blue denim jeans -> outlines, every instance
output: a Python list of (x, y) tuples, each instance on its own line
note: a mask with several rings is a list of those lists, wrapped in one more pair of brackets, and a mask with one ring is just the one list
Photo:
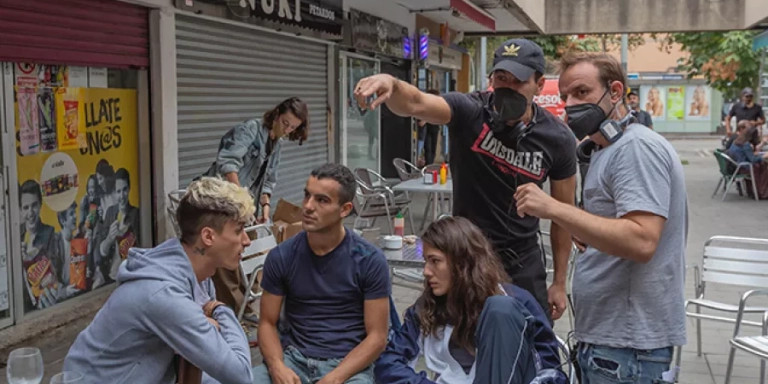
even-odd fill
[[(338, 366), (342, 359), (315, 359), (306, 357), (294, 347), (288, 346), (284, 352), (284, 362), (286, 366), (295, 372), (300, 379), (302, 384), (314, 384)], [(373, 365), (372, 365), (348, 379), (345, 384), (374, 384)], [(266, 365), (262, 364), (253, 368), (253, 384), (271, 384), (272, 382)]]
[(578, 352), (578, 362), (581, 368), (581, 384), (607, 384), (612, 383), (655, 384), (669, 383), (662, 380), (662, 373), (670, 369), (670, 364), (673, 357), (673, 347), (668, 347), (650, 350), (640, 350), (625, 348), (614, 348), (581, 343)]

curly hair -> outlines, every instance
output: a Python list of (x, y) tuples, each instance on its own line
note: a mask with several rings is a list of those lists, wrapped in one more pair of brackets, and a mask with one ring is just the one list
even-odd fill
[(282, 101), (282, 102), (272, 109), (264, 113), (262, 121), (265, 126), (270, 130), (272, 129), (274, 121), (281, 115), (290, 112), (297, 117), (301, 121), (301, 125), (288, 135), (288, 139), (292, 141), (298, 140), (300, 146), (307, 140), (309, 132), (309, 114), (307, 104), (298, 97), (292, 97)]
[(253, 198), (247, 189), (219, 178), (209, 177), (202, 177), (201, 179), (194, 181), (189, 185), (185, 194), (180, 200), (176, 215), (181, 231), (180, 239), (184, 243), (189, 245), (194, 244), (203, 227), (210, 227), (220, 233), (228, 221), (233, 221), (244, 224), (252, 219), (255, 209)]
[(490, 243), (478, 227), (467, 219), (460, 217), (447, 217), (432, 223), (423, 234), (422, 240), (424, 244), (443, 252), (446, 256), (451, 275), (451, 286), (447, 294), (439, 297), (434, 295), (426, 280), (423, 293), (416, 303), (420, 303), (419, 320), (424, 337), (430, 334), (437, 337), (446, 324), (454, 325), (453, 335), (459, 346), (471, 352), (476, 348), (474, 337), (479, 318), (487, 298), (499, 293), (499, 284), (509, 280), (499, 259), (493, 251)]

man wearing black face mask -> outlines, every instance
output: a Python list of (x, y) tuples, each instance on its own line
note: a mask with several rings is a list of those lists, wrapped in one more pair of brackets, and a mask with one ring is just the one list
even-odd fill
[[(539, 220), (534, 217), (520, 217), (516, 215), (516, 202), (513, 196), (518, 185), (531, 182), (540, 187), (549, 177), (552, 197), (572, 206), (575, 193), (576, 145), (573, 135), (561, 121), (532, 101), (544, 86), (545, 61), (541, 47), (523, 38), (505, 41), (495, 52), (490, 81), (494, 90), (464, 94), (453, 92), (440, 97), (423, 93), (413, 86), (387, 75), (377, 75), (362, 79), (355, 88), (355, 95), (361, 108), (374, 108), (383, 103), (400, 116), (412, 116), (430, 123), (448, 125), (450, 138), (451, 170), (453, 177), (454, 198), (453, 215), (468, 218), (481, 228), (489, 238), (515, 284), (531, 292), (552, 319), (558, 319), (566, 309), (565, 283), (567, 264), (571, 246), (570, 235), (555, 223), (551, 229), (555, 273), (553, 285), (548, 290), (542, 254), (538, 242)], [(367, 101), (373, 95), (378, 96), (369, 106)]]
[[(572, 287), (575, 313), (575, 336), (580, 343), (578, 351), (582, 382), (624, 382), (647, 383), (658, 382), (670, 367), (674, 347), (686, 343), (683, 284), (687, 230), (687, 200), (684, 176), (680, 159), (671, 144), (657, 133), (634, 121), (621, 101), (626, 82), (623, 68), (614, 57), (602, 53), (577, 53), (561, 59), (560, 93), (566, 103), (567, 120), (578, 140), (589, 135), (589, 141), (596, 145), (584, 183), (584, 210), (556, 202), (533, 185), (523, 185), (517, 190), (518, 213), (552, 220), (588, 245), (577, 263)], [(612, 381), (606, 379), (605, 372), (611, 372)], [(636, 367), (630, 370), (615, 367)]]

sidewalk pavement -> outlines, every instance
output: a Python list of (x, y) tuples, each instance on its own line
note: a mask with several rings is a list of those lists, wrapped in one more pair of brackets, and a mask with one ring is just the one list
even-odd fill
[[(687, 191), (689, 198), (689, 233), (686, 257), (689, 268), (685, 284), (686, 298), (693, 298), (693, 270), (690, 266), (701, 263), (701, 255), (704, 242), (710, 237), (716, 235), (733, 235), (751, 237), (768, 237), (768, 201), (755, 201), (731, 192), (723, 203), (719, 195), (714, 200), (710, 196), (719, 177), (715, 161), (711, 151), (719, 145), (719, 139), (715, 139), (679, 140), (671, 139), (685, 165)], [(679, 382), (685, 384), (723, 384), (729, 349), (728, 341), (732, 334), (732, 324), (702, 321), (703, 355), (697, 357), (695, 340), (696, 330), (694, 322), (689, 319), (687, 329), (688, 343), (683, 349), (681, 369)], [(92, 319), (90, 315), (26, 344), (40, 347), (46, 364), (44, 384), (54, 374), (61, 371), (64, 356), (76, 336)], [(732, 384), (757, 382), (759, 375), (759, 359), (743, 353), (738, 352)], [(402, 316), (406, 309), (416, 301), (421, 291), (393, 284), (393, 295), (398, 312)], [(738, 303), (739, 297), (747, 288), (740, 289), (712, 285), (707, 288), (713, 299), (734, 303)], [(555, 322), (555, 332), (565, 340), (570, 329), (567, 311), (563, 318)], [(423, 196), (416, 198), (413, 209), (414, 221), (419, 225), (426, 200)], [(257, 349), (252, 349), (253, 363), (258, 364), (262, 361)], [(5, 371), (0, 363), (0, 382), (5, 378)], [(376, 225), (383, 228), (387, 225), (381, 218)], [(759, 330), (747, 328), (747, 332), (758, 334)], [(541, 227), (546, 230), (550, 225), (544, 222)], [(768, 305), (757, 300), (754, 305)], [(4, 356), (0, 355), (0, 362), (5, 361)]]

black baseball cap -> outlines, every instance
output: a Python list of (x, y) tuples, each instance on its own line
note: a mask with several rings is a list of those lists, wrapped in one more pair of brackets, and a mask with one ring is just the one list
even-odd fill
[(526, 39), (510, 39), (505, 42), (495, 51), (494, 55), (492, 73), (498, 70), (503, 70), (512, 73), (515, 77), (521, 81), (526, 81), (536, 72), (545, 73), (545, 61), (542, 49), (535, 43)]

